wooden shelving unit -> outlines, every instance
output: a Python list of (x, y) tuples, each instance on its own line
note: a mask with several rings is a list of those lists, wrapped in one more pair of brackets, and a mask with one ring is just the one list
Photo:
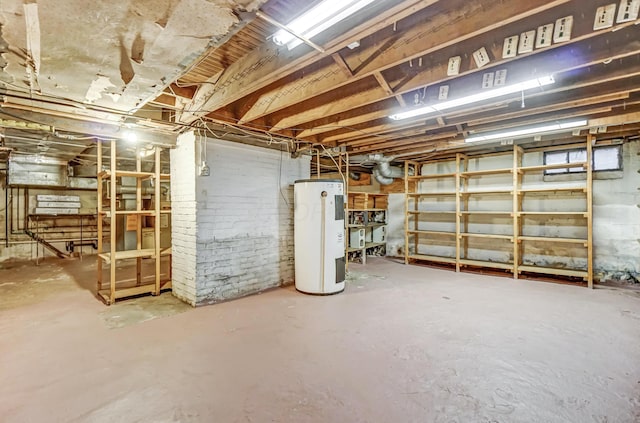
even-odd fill
[[(589, 287), (593, 287), (592, 172), (592, 139), (590, 135), (584, 144), (587, 154), (586, 162), (566, 164), (536, 164), (523, 166), (524, 159), (543, 154), (539, 149), (528, 151), (516, 145), (512, 150), (489, 155), (475, 156), (460, 154), (446, 163), (421, 163), (409, 161), (405, 163), (405, 263), (425, 261), (455, 265), (457, 271), (466, 266), (494, 268), (510, 271), (516, 279), (522, 272), (584, 278)], [(579, 265), (574, 268), (544, 265), (531, 251), (539, 251), (558, 257), (561, 249), (578, 249), (584, 253), (584, 266)], [(544, 172), (549, 169), (582, 168), (586, 173), (585, 181), (568, 183), (544, 180)], [(573, 210), (546, 210), (542, 203), (565, 202), (566, 199), (583, 201), (584, 206)], [(584, 237), (564, 236), (563, 221), (568, 221), (564, 228), (583, 227)], [(504, 166), (491, 168), (492, 157), (507, 156), (512, 163), (512, 167), (504, 167), (505, 157), (497, 160)], [(526, 179), (534, 173), (542, 174), (535, 184), (528, 183)], [(446, 167), (443, 172), (426, 173), (427, 169), (439, 166)], [(484, 258), (474, 257), (474, 250), (483, 252)], [(484, 177), (491, 177), (491, 182), (484, 182)], [(469, 169), (472, 163), (477, 169)], [(499, 207), (491, 206), (494, 201)]]
[(368, 255), (372, 255), (376, 251), (386, 253), (386, 234), (388, 199), (388, 194), (361, 192), (348, 192), (348, 199), (346, 209), (347, 222), (346, 235), (346, 254), (349, 262), (360, 258), (362, 264), (366, 264), (366, 259)]
[[(97, 282), (97, 295), (108, 305), (112, 304), (118, 299), (149, 293), (155, 295), (159, 295), (160, 291), (171, 287), (171, 280), (161, 281), (161, 257), (171, 255), (171, 248), (161, 249), (160, 244), (160, 226), (159, 217), (163, 214), (171, 211), (161, 209), (161, 180), (169, 180), (168, 175), (160, 173), (160, 147), (155, 148), (154, 166), (155, 172), (142, 172), (142, 159), (136, 153), (136, 171), (120, 170), (116, 169), (117, 159), (117, 147), (116, 140), (111, 140), (110, 145), (109, 170), (103, 170), (103, 146), (101, 142), (97, 142), (97, 196), (98, 220), (97, 224), (98, 238)], [(126, 250), (117, 250), (117, 232), (116, 217), (121, 215), (127, 218), (136, 217), (136, 249)], [(118, 210), (117, 196), (118, 178), (129, 177), (136, 178), (136, 210)], [(136, 259), (136, 286), (119, 286), (117, 275), (117, 261)], [(154, 224), (154, 248), (142, 248), (142, 217), (155, 217)], [(154, 180), (153, 209), (143, 209), (142, 193), (143, 189), (142, 181), (149, 179)], [(142, 258), (149, 259), (154, 259), (154, 283), (143, 283), (142, 268)], [(103, 244), (103, 233), (104, 219), (110, 219), (110, 231), (109, 250), (105, 252)], [(109, 201), (107, 210), (103, 202), (104, 181), (109, 181)], [(107, 289), (103, 285), (103, 268), (105, 264), (109, 265), (109, 284)]]

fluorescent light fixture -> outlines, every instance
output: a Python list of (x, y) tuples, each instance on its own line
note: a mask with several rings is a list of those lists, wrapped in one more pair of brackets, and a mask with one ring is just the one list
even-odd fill
[(545, 133), (585, 126), (588, 124), (587, 120), (577, 120), (568, 122), (551, 124), (547, 125), (514, 130), (503, 132), (470, 137), (465, 139), (465, 142), (469, 142), (486, 141), (502, 139), (508, 139), (520, 137), (528, 135)]
[[(292, 32), (301, 36), (307, 39), (311, 38), (364, 8), (375, 0), (353, 0), (349, 1), (341, 0), (325, 0), (320, 3), (289, 23), (287, 26)], [(291, 33), (284, 30), (279, 30), (273, 37), (273, 41), (279, 45), (287, 45), (288, 49), (291, 50), (304, 42)]]
[(392, 120), (400, 120), (432, 113), (436, 113), (445, 110), (490, 99), (528, 90), (541, 87), (555, 83), (554, 77), (549, 75), (516, 84), (503, 87), (460, 98), (415, 109), (389, 116)]

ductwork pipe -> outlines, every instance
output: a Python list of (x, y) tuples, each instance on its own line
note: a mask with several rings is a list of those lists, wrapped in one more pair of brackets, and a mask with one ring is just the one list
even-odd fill
[(404, 169), (390, 164), (395, 158), (393, 157), (386, 157), (381, 154), (373, 154), (369, 155), (354, 156), (350, 158), (350, 162), (352, 161), (362, 163), (368, 162), (375, 163), (372, 172), (376, 180), (382, 185), (388, 185), (392, 183), (395, 178), (404, 178)]

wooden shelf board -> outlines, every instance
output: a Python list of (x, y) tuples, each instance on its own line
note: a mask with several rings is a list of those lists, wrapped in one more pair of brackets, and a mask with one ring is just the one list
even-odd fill
[(460, 259), (460, 264), (465, 265), (494, 268), (509, 270), (513, 271), (513, 264), (509, 263), (504, 263), (488, 261), (476, 260), (464, 259)]
[(386, 197), (389, 195), (385, 193), (379, 193), (365, 192), (353, 191), (349, 191), (349, 195), (355, 194), (358, 195), (365, 195), (375, 197)]
[[(136, 258), (153, 258), (155, 255), (155, 249), (142, 249), (138, 250), (133, 250), (117, 251), (115, 258), (116, 260), (120, 260)], [(111, 252), (104, 252), (97, 255), (108, 263), (112, 262), (111, 261)], [(171, 254), (171, 248), (168, 248), (161, 250), (160, 255), (162, 256), (166, 256)]]
[(409, 214), (454, 214), (457, 212), (455, 211), (408, 211)]
[(438, 235), (451, 236), (455, 236), (456, 234), (455, 232), (437, 231), (432, 231), (414, 230), (411, 230), (406, 232), (410, 234), (427, 235)]
[(145, 172), (129, 171), (117, 170), (116, 172), (116, 176), (132, 177), (139, 178), (150, 178), (155, 176), (155, 173), (151, 172)]
[(357, 209), (349, 208), (348, 211), (352, 212), (363, 212), (372, 211), (377, 212), (382, 211), (386, 211), (386, 209), (374, 209), (370, 208), (366, 209)]
[[(133, 287), (116, 289), (114, 296), (114, 300), (129, 297), (151, 293), (155, 293), (155, 284), (146, 284), (142, 285)], [(110, 294), (110, 289), (103, 289), (99, 291), (98, 290), (98, 294), (108, 305), (111, 301)]]
[(466, 178), (470, 177), (488, 175), (494, 175), (505, 174), (503, 175), (511, 174), (513, 171), (512, 167), (507, 169), (496, 169), (482, 170), (462, 172), (460, 174), (461, 178)]
[(577, 216), (588, 217), (588, 212), (584, 211), (580, 212), (553, 212), (541, 211), (531, 212), (525, 211), (521, 211), (517, 213), (519, 214), (517, 215), (528, 215), (549, 216), (553, 216), (557, 215), (562, 216)]
[(485, 190), (483, 191), (474, 191), (460, 192), (460, 195), (483, 195), (506, 194), (511, 195), (513, 194), (513, 190)]
[(384, 226), (388, 225), (385, 223), (371, 223), (366, 225), (364, 224), (349, 224), (348, 227), (351, 228), (371, 228)]
[(455, 177), (457, 173), (445, 173), (441, 174), (431, 174), (421, 175), (409, 176), (410, 181), (411, 180), (415, 180), (436, 179), (441, 179)]
[(133, 211), (125, 210), (117, 210), (116, 213), (118, 215), (155, 215), (155, 211), (153, 210), (142, 210), (138, 211), (134, 210)]
[(170, 174), (160, 174), (160, 179), (163, 180), (170, 180)]
[(457, 194), (454, 190), (453, 192), (438, 192), (418, 193), (409, 193), (408, 196), (413, 197), (417, 197), (438, 196), (454, 196)]
[(512, 242), (513, 240), (513, 236), (509, 235), (488, 234), (472, 233), (460, 233), (460, 236), (463, 237), (485, 238), (496, 239), (501, 239), (508, 240)]
[(382, 242), (374, 243), (376, 242), (372, 242), (370, 243), (366, 243), (365, 245), (365, 249), (372, 248), (380, 246), (386, 245), (386, 242)]
[[(147, 178), (155, 177), (155, 173), (151, 172), (140, 172), (132, 171), (116, 170), (116, 176), (124, 177)], [(98, 175), (102, 178), (111, 177), (111, 171), (106, 170), (99, 173)]]
[(517, 193), (534, 193), (557, 192), (586, 192), (586, 187), (554, 187), (550, 188), (529, 188), (519, 189)]
[(461, 211), (460, 214), (463, 215), (501, 215), (510, 216), (514, 215), (512, 211)]
[(545, 237), (523, 236), (518, 236), (518, 240), (530, 241), (551, 242), (569, 243), (584, 244), (586, 245), (588, 241), (585, 239), (568, 238), (550, 237)]
[(456, 260), (455, 258), (447, 257), (436, 256), (417, 254), (413, 254), (415, 255), (409, 255), (408, 257), (409, 259), (418, 260), (437, 262), (447, 263), (452, 264), (456, 264)]
[(561, 276), (584, 277), (588, 276), (588, 271), (569, 269), (551, 268), (538, 266), (526, 265), (518, 265), (518, 272), (527, 272), (549, 274)]
[(541, 171), (555, 169), (574, 168), (579, 167), (586, 168), (587, 164), (586, 162), (575, 162), (577, 163), (563, 164), (557, 164), (543, 165), (531, 166), (519, 167), (518, 170), (520, 172), (537, 171)]
[(348, 253), (353, 252), (360, 251), (364, 250), (364, 246), (363, 248), (353, 247), (351, 247), (347, 249), (347, 251)]

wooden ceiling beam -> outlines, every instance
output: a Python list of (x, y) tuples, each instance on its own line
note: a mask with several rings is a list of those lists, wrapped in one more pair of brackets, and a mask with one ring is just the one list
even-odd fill
[[(318, 53), (307, 46), (301, 46), (293, 50), (284, 49), (272, 43), (264, 43), (261, 47), (230, 65), (225, 71), (213, 89), (206, 93), (197, 108), (188, 106), (187, 109), (217, 110), (237, 101), (250, 94), (260, 90), (277, 80), (298, 70), (310, 65), (318, 60)], [(379, 14), (375, 18), (351, 30), (327, 43), (323, 47), (328, 55), (337, 52), (354, 40), (358, 40), (366, 37), (389, 25), (391, 19), (401, 19), (414, 13), (432, 4), (438, 0), (405, 0)], [(207, 113), (200, 111), (192, 116), (185, 116), (183, 122), (188, 123)]]
[[(621, 74), (618, 78), (624, 79), (612, 85), (594, 90), (593, 85), (600, 84), (598, 77), (590, 74), (588, 78), (580, 79), (578, 83), (569, 85), (562, 84), (557, 89), (542, 93), (537, 93), (527, 98), (530, 106), (525, 109), (518, 108), (513, 111), (506, 111), (496, 114), (496, 109), (503, 109), (510, 103), (520, 98), (505, 99), (496, 105), (476, 105), (463, 111), (448, 115), (449, 125), (455, 125), (464, 124), (468, 126), (480, 125), (484, 122), (529, 115), (536, 113), (607, 102), (628, 98), (630, 93), (640, 90), (639, 81), (631, 78), (640, 74), (629, 68), (629, 73)], [(434, 124), (423, 123), (419, 121), (409, 123), (401, 129), (393, 124), (383, 124), (356, 131), (351, 131), (352, 137), (345, 133), (324, 139), (325, 142), (333, 142), (340, 138), (338, 145), (348, 145), (353, 146), (367, 143), (380, 137), (393, 137), (398, 138), (411, 136), (413, 127), (416, 135), (423, 131), (433, 130), (443, 127), (437, 120), (441, 116), (437, 116)], [(473, 114), (470, 118), (468, 113), (474, 113), (474, 110), (480, 110), (480, 114)], [(609, 83), (616, 80), (609, 77)], [(432, 117), (424, 121), (434, 120)], [(632, 87), (631, 91), (627, 87)]]
[[(590, 27), (593, 25), (592, 18), (585, 14), (585, 18), (578, 19), (577, 30), (582, 29), (585, 33), (579, 34), (570, 42), (559, 44), (521, 56), (517, 60), (507, 59), (494, 60), (488, 67), (466, 71), (459, 79), (475, 75), (476, 80), (482, 77), (482, 73), (505, 67), (509, 68), (508, 80), (527, 79), (547, 73), (560, 72), (638, 53), (638, 25), (623, 25), (615, 32), (586, 30), (585, 23), (588, 17)], [(370, 104), (372, 98), (379, 100), (390, 96), (381, 97), (370, 92), (364, 91), (355, 99), (344, 99), (337, 95), (334, 103), (325, 103), (314, 106), (308, 102), (300, 104), (296, 109), (300, 113), (290, 112), (279, 121), (279, 127), (296, 127), (330, 115), (342, 113), (352, 109)], [(428, 85), (434, 86), (447, 80), (446, 73), (448, 58), (458, 51), (458, 45), (452, 50), (439, 54), (439, 60), (405, 81), (400, 91), (397, 86), (393, 88), (396, 94), (409, 92)], [(487, 45), (491, 57), (502, 57), (502, 40), (514, 31), (501, 29), (490, 42), (477, 42), (481, 45)], [(542, 22), (530, 23), (533, 28)], [(456, 95), (451, 89), (449, 95)], [(390, 81), (390, 85), (394, 87), (394, 81)]]
[[(250, 121), (292, 106), (307, 99), (336, 89), (372, 75), (378, 80), (389, 96), (393, 96), (394, 92), (380, 72), (449, 46), (481, 35), (497, 28), (499, 21), (501, 25), (519, 20), (568, 2), (570, 0), (530, 0), (526, 2), (511, 2), (507, 4), (500, 2), (488, 3), (482, 0), (464, 1), (458, 0), (459, 7), (450, 7), (450, 0), (446, 4), (451, 8), (429, 17), (427, 24), (415, 17), (407, 18), (417, 20), (406, 32), (400, 34), (390, 31), (389, 37), (369, 46), (363, 45), (347, 54), (347, 58), (340, 56), (340, 62), (347, 61), (345, 65), (337, 64), (319, 69), (306, 75), (302, 78), (275, 88), (263, 94), (262, 97), (246, 115), (242, 117), (242, 121)], [(458, 26), (454, 23), (472, 16), (470, 24)], [(349, 75), (344, 72), (345, 66), (349, 71)], [(354, 72), (358, 78), (353, 78)]]
[[(481, 132), (485, 132), (547, 122), (551, 119), (555, 120), (574, 117), (587, 117), (605, 114), (609, 116), (589, 120), (589, 126), (598, 126), (621, 125), (627, 123), (640, 122), (640, 116), (636, 112), (615, 116), (615, 108), (623, 105), (607, 104), (592, 104), (586, 103), (577, 103), (572, 107), (570, 103), (566, 104), (565, 110), (547, 110), (543, 108), (533, 111), (532, 115), (525, 114), (518, 116), (505, 115), (501, 117), (500, 124), (496, 121), (492, 122), (494, 127), (485, 126)], [(382, 141), (367, 143), (348, 147), (350, 151), (360, 154), (380, 151), (386, 154), (396, 153), (406, 147), (447, 137), (454, 139), (460, 135), (458, 130), (447, 132), (440, 132), (436, 134), (427, 134), (410, 138), (387, 139)], [(640, 104), (640, 100), (624, 102), (626, 108), (636, 108)], [(504, 127), (505, 122), (509, 122), (508, 127)], [(619, 97), (623, 98), (624, 94), (620, 92)], [(495, 127), (496, 123), (500, 127)]]

